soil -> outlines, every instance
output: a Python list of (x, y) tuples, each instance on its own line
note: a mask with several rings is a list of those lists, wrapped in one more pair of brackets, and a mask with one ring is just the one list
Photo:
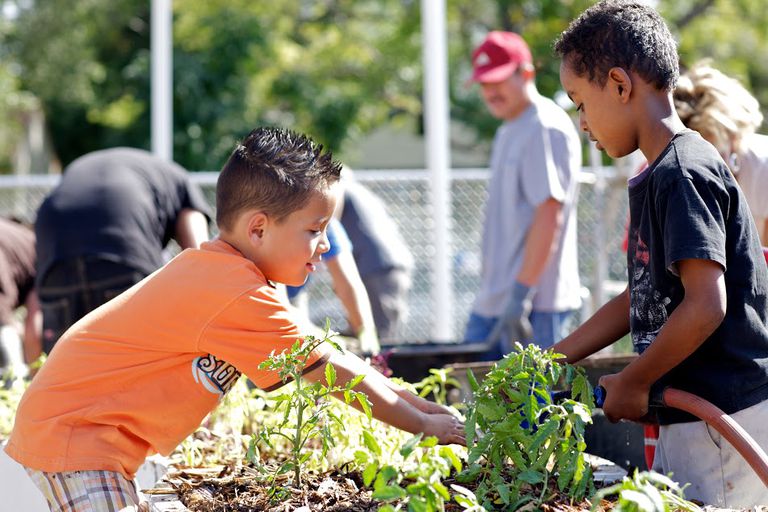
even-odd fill
[[(249, 466), (226, 466), (217, 473), (210, 471), (188, 470), (170, 474), (166, 479), (176, 491), (181, 502), (192, 512), (249, 512), (253, 511), (280, 512), (360, 512), (377, 511), (383, 502), (371, 499), (371, 490), (363, 487), (361, 475), (357, 472), (342, 473), (336, 470), (321, 474), (306, 475), (304, 484), (300, 489), (292, 488), (282, 496), (271, 500), (268, 494), (269, 486), (262, 481), (259, 473)], [(566, 512), (590, 510), (591, 502), (571, 503), (570, 499), (553, 489), (549, 489), (547, 502), (539, 506), (524, 507), (519, 510), (540, 510), (546, 512)], [(450, 502), (445, 504), (445, 512), (458, 512), (464, 510), (457, 503)], [(449, 479), (442, 482), (448, 486), (455, 482)], [(610, 509), (610, 503), (605, 502), (602, 510)], [(537, 496), (541, 495), (541, 489), (535, 491)], [(286, 476), (287, 485), (291, 476)], [(460, 484), (470, 488), (467, 484)]]

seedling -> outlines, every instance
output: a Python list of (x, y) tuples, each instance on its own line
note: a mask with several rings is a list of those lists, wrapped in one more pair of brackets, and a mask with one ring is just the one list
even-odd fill
[[(376, 454), (381, 452), (375, 439), (366, 438), (366, 446), (374, 456), (363, 472), (363, 479), (366, 486), (373, 485), (372, 498), (388, 503), (380, 508), (379, 512), (395, 512), (405, 505), (409, 512), (441, 512), (445, 510), (445, 502), (452, 498), (442, 480), (450, 476), (452, 471), (461, 471), (462, 462), (450, 446), (437, 446), (438, 441), (436, 437), (422, 438), (422, 434), (416, 434), (401, 447), (400, 452), (405, 462), (414, 454), (419, 458), (406, 469), (386, 464), (379, 466)], [(399, 502), (396, 507), (390, 502)]]
[(430, 375), (413, 385), (420, 397), (425, 398), (431, 395), (433, 400), (440, 405), (447, 405), (449, 388), (460, 388), (461, 384), (456, 378), (451, 376), (453, 370), (449, 368), (441, 369), (429, 369)]
[(272, 475), (271, 492), (274, 496), (276, 476), (293, 471), (294, 485), (298, 487), (302, 485), (302, 465), (313, 455), (307, 448), (308, 444), (315, 445), (319, 443), (323, 457), (334, 443), (330, 422), (334, 422), (343, 428), (342, 420), (332, 410), (329, 399), (331, 394), (341, 394), (347, 404), (358, 401), (367, 416), (371, 418), (371, 405), (366, 395), (352, 389), (363, 380), (362, 374), (341, 386), (336, 385), (336, 371), (330, 363), (325, 366), (326, 384), (305, 382), (301, 378), (311, 353), (323, 343), (327, 343), (338, 351), (343, 352), (341, 346), (332, 339), (335, 334), (330, 329), (330, 325), (327, 320), (323, 338), (309, 336), (296, 342), (290, 349), (277, 354), (273, 353), (258, 367), (277, 372), (283, 382), (294, 381), (293, 390), (271, 397), (275, 402), (275, 413), (282, 414), (282, 418), (276, 425), (264, 426), (257, 435), (251, 437), (247, 458), (259, 466), (258, 445), (259, 440), (274, 450), (273, 439), (278, 438), (286, 442), (288, 446), (289, 457), (279, 465)]
[[(573, 498), (581, 499), (592, 487), (591, 468), (585, 461), (583, 454), (585, 425), (591, 422), (592, 392), (583, 369), (558, 363), (559, 354), (543, 351), (533, 344), (524, 348), (518, 342), (515, 351), (496, 363), (480, 385), (469, 370), (468, 376), (475, 400), (468, 406), (466, 423), (468, 455), (468, 466), (457, 479), (461, 482), (478, 481), (476, 495), (484, 505), (493, 506), (502, 505), (513, 510), (535, 499), (532, 491), (540, 485), (539, 504), (546, 500), (550, 479), (555, 479), (557, 487)], [(570, 388), (572, 397), (553, 404), (550, 392), (561, 380)]]
[(656, 472), (639, 472), (635, 470), (632, 478), (624, 477), (622, 481), (614, 485), (601, 490), (594, 495), (592, 510), (599, 510), (601, 500), (609, 496), (616, 495), (618, 500), (611, 510), (617, 512), (670, 512), (674, 511), (695, 512), (701, 512), (702, 509), (695, 504), (684, 499), (683, 490), (673, 481), (669, 478)]

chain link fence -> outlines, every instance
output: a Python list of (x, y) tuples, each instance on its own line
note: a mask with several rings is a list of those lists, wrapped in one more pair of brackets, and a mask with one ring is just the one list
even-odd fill
[[(433, 247), (429, 173), (424, 170), (356, 170), (355, 177), (380, 197), (399, 228), (414, 257), (413, 283), (409, 298), (409, 313), (402, 335), (402, 343), (416, 343), (429, 341), (432, 321), (435, 317), (431, 295), (433, 255), (438, 251), (450, 251), (452, 266), (453, 290), (452, 333), (455, 341), (461, 338), (479, 282), (480, 264), (480, 246), (488, 173), (485, 169), (456, 169), (451, 172), (451, 247)], [(627, 216), (626, 177), (612, 168), (586, 168), (579, 176), (580, 186), (578, 210), (579, 269), (586, 303), (577, 322), (617, 292), (626, 282), (626, 261), (622, 246)], [(59, 176), (35, 175), (31, 176), (0, 176), (0, 215), (32, 223), (37, 209), (47, 193), (58, 182)], [(328, 273), (321, 267), (308, 285), (310, 314), (313, 320), (321, 326), (327, 316), (335, 330), (341, 330), (346, 324), (345, 315), (340, 303), (333, 293)], [(216, 204), (214, 191), (217, 173), (192, 173), (193, 180), (201, 186), (210, 204)], [(178, 249), (171, 247), (169, 254)]]

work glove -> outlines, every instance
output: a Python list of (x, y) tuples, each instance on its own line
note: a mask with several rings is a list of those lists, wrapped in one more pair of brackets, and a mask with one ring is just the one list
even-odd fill
[(522, 342), (531, 341), (532, 335), (532, 328), (529, 319), (532, 307), (532, 300), (535, 290), (532, 288), (515, 281), (512, 288), (512, 293), (504, 311), (497, 321), (487, 340), (487, 343), (495, 343), (501, 339), (503, 352), (511, 352), (514, 342), (518, 341)]
[(376, 330), (375, 328), (370, 328), (362, 327), (356, 335), (357, 340), (359, 341), (361, 353), (367, 356), (371, 356), (379, 353), (381, 349)]

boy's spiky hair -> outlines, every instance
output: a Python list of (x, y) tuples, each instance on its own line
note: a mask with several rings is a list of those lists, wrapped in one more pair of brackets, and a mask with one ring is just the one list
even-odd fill
[(604, 0), (587, 9), (559, 36), (554, 46), (555, 53), (566, 61), (578, 76), (587, 76), (589, 81), (604, 87), (608, 71), (613, 67), (620, 67), (637, 73), (640, 77), (660, 90), (669, 91), (674, 90), (679, 74), (677, 45), (662, 17), (651, 7), (637, 1), (615, 0)]
[(329, 151), (323, 152), (323, 146), (316, 144), (307, 136), (279, 128), (263, 127), (254, 130), (235, 148), (219, 175), (216, 190), (216, 220), (220, 229), (232, 228), (239, 213), (249, 209), (260, 209), (280, 222), (291, 213), (304, 207), (312, 194), (338, 181), (340, 176), (341, 164), (335, 161)]

